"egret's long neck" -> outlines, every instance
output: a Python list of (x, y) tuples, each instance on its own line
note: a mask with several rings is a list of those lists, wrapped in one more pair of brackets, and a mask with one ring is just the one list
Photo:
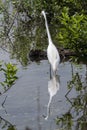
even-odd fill
[(51, 43), (52, 43), (51, 35), (50, 34), (47, 21), (46, 15), (44, 15), (46, 28), (48, 37), (48, 42)]

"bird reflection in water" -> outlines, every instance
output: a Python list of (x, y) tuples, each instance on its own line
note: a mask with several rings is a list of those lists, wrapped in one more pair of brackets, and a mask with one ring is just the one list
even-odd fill
[(49, 116), (50, 112), (50, 106), (53, 96), (55, 96), (57, 93), (59, 89), (60, 84), (59, 77), (58, 75), (53, 75), (53, 76), (48, 82), (48, 89), (49, 97), (49, 101), (47, 107), (47, 117), (46, 115), (45, 120), (47, 120)]

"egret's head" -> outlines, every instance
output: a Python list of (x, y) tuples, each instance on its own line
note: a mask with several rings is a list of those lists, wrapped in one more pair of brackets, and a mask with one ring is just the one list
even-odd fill
[(45, 11), (44, 10), (40, 13), (43, 15), (45, 15)]

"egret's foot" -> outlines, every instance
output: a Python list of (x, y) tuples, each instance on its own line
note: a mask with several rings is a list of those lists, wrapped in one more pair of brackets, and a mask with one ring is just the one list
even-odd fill
[(45, 119), (46, 121), (48, 118), (48, 116), (46, 116)]
[(47, 120), (48, 118), (48, 116), (43, 115), (44, 119)]

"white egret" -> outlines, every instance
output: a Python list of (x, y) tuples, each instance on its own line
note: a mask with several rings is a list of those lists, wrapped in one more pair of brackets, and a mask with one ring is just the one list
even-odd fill
[(46, 16), (45, 11), (42, 11), (42, 15), (44, 16), (46, 29), (47, 30), (48, 40), (49, 46), (48, 44), (47, 52), (47, 56), (50, 64), (53, 71), (53, 74), (56, 74), (56, 70), (57, 71), (60, 60), (59, 52), (58, 51), (55, 45), (53, 44), (49, 30)]

